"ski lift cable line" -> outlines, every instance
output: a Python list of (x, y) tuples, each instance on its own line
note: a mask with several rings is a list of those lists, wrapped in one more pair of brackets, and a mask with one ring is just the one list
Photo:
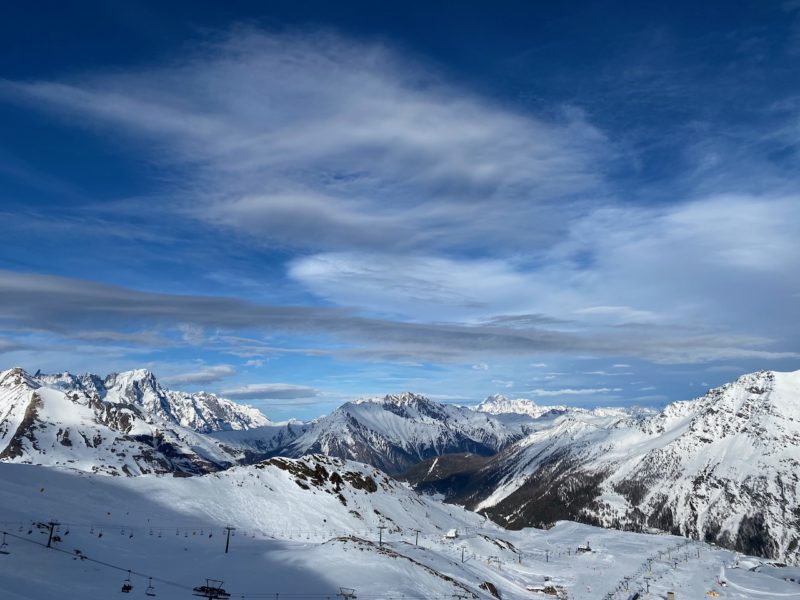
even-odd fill
[(102, 566), (140, 577), (146, 578), (156, 582), (191, 591), (192, 587), (163, 578), (154, 576), (107, 562), (92, 558), (82, 553), (78, 554), (59, 548), (52, 546), (48, 548), (44, 543), (6, 531), (0, 531), (2, 533), (11, 537), (40, 547), (46, 549), (62, 553), (71, 557), (101, 565)]
[[(104, 561), (92, 558), (82, 553), (78, 555), (72, 552), (56, 547), (47, 547), (44, 543), (0, 529), (0, 532), (12, 538), (38, 546), (43, 549), (56, 551), (71, 557), (90, 562), (131, 575), (147, 579), (152, 582), (160, 583), (191, 592), (194, 588), (188, 585), (127, 568)], [(291, 598), (295, 600), (316, 600), (329, 599), (335, 595), (334, 593), (316, 594), (261, 592), (228, 592), (232, 597), (257, 599), (262, 598)], [(397, 600), (452, 600), (452, 595), (439, 595), (415, 596), (404, 594), (396, 594)], [(358, 593), (358, 597), (363, 600), (376, 600), (396, 597), (384, 593), (375, 595)]]
[[(179, 529), (183, 531), (224, 529), (224, 525), (216, 525), (205, 522), (168, 521), (156, 522), (138, 520), (138, 524), (119, 522), (76, 522), (58, 521), (61, 526), (77, 529), (86, 528), (123, 529), (136, 530)], [(378, 533), (378, 527), (369, 527), (354, 529), (330, 529), (321, 527), (316, 529), (303, 529), (288, 527), (275, 527), (265, 528), (243, 525), (238, 525), (234, 523), (231, 525), (242, 531), (266, 535), (274, 533), (304, 535), (308, 534), (343, 535), (358, 533)], [(0, 526), (26, 526), (40, 521), (30, 518), (22, 521), (0, 521)], [(442, 535), (440, 531), (421, 532), (420, 538), (437, 538)], [(413, 530), (401, 527), (399, 531), (393, 531), (403, 535), (412, 535)]]
[[(519, 557), (527, 559), (544, 560), (545, 556), (545, 550), (523, 551), (505, 549), (506, 552), (510, 552)], [(206, 527), (202, 528), (179, 528), (182, 533), (186, 533), (191, 530), (193, 534), (197, 531), (208, 531), (210, 536), (213, 528)], [(134, 531), (133, 527), (109, 526), (94, 526), (102, 532), (102, 530), (123, 529), (129, 531)], [(468, 553), (468, 559), (488, 560), (493, 557), (473, 552)], [(163, 530), (177, 529), (175, 527), (167, 528), (162, 528), (155, 526), (150, 528), (146, 527), (141, 529), (150, 530), (153, 536), (157, 530), (160, 538)], [(549, 554), (551, 558), (566, 556), (566, 551), (551, 551)], [(322, 537), (330, 539), (336, 538), (339, 532), (323, 532)], [(81, 528), (61, 522), (58, 525), (71, 529), (77, 529)], [(457, 556), (460, 550), (454, 548), (448, 550)], [(347, 534), (339, 537), (345, 537), (352, 536), (352, 533), (340, 532)], [(397, 540), (386, 542), (389, 543), (398, 543)], [(25, 522), (26, 526), (31, 525), (31, 522)], [(272, 537), (266, 534), (260, 534), (266, 537)], [(434, 538), (438, 540), (441, 536), (439, 535)], [(34, 526), (38, 522), (32, 522)], [(249, 536), (248, 532), (243, 533)], [(448, 551), (446, 547), (444, 550)]]

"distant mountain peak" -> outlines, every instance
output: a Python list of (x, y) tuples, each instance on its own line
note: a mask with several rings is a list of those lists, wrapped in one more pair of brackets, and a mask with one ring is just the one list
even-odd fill
[(413, 405), (423, 403), (432, 403), (430, 399), (423, 395), (408, 391), (395, 394), (387, 394), (383, 396), (378, 396), (362, 398), (353, 401), (353, 404), (364, 404), (368, 403), (375, 404), (391, 404), (400, 406), (407, 405)]
[(144, 392), (148, 391), (157, 392), (162, 389), (154, 374), (149, 369), (137, 369), (133, 370), (110, 374), (105, 377), (104, 384), (106, 388), (122, 388)]
[(524, 415), (537, 418), (555, 409), (560, 410), (565, 410), (564, 406), (554, 407), (541, 407), (531, 400), (523, 398), (510, 399), (501, 394), (494, 394), (489, 396), (478, 405), (474, 410), (494, 415), (509, 414), (515, 414)]
[(154, 373), (148, 369), (138, 369), (111, 373), (104, 377), (89, 373), (75, 375), (68, 372), (31, 376), (22, 369), (16, 368), (0, 373), (0, 381), (24, 381), (32, 388), (43, 386), (55, 389), (70, 396), (103, 401), (118, 405), (129, 405), (137, 408), (145, 419), (153, 423), (163, 420), (204, 433), (229, 429), (248, 429), (270, 425), (271, 421), (254, 407), (239, 404), (206, 392), (195, 393), (169, 390), (161, 386)]

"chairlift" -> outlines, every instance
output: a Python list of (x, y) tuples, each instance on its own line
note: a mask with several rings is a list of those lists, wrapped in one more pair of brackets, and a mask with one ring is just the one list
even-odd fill
[(339, 592), (335, 595), (345, 600), (357, 600), (356, 590), (352, 588), (339, 587)]
[(225, 591), (222, 587), (223, 581), (211, 579), (206, 579), (206, 585), (202, 586), (193, 587), (193, 595), (206, 598), (210, 600), (226, 600), (230, 598), (231, 594)]
[(129, 593), (132, 591), (133, 587), (130, 577), (131, 576), (131, 572), (129, 569), (128, 573), (128, 577), (124, 580), (121, 588), (121, 592), (124, 593)]
[(148, 586), (145, 591), (145, 596), (155, 597), (156, 595), (155, 589), (152, 585), (152, 577), (150, 577), (148, 581)]
[(0, 543), (0, 554), (7, 555), (11, 553), (8, 549), (8, 545), (6, 542), (6, 533), (3, 533), (3, 540), (1, 545)]

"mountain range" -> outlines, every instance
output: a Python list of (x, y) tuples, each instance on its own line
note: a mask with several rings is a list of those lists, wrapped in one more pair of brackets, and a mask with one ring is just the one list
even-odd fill
[(485, 514), (508, 527), (546, 526), (563, 518), (633, 531), (660, 530), (708, 541), (749, 553), (800, 562), (800, 503), (800, 372), (784, 373), (766, 371), (745, 375), (694, 400), (672, 403), (656, 414), (606, 415), (570, 411), (552, 419), (550, 424), (488, 459), (471, 456), (444, 457), (421, 463), (404, 475), (418, 489), (442, 494), (445, 499)]
[(257, 410), (209, 394), (166, 391), (149, 371), (140, 370), (100, 377), (93, 375), (32, 375), (19, 368), (0, 372), (0, 461), (63, 467), (106, 474), (134, 476), (150, 473), (189, 475), (216, 472), (278, 456), (295, 458), (315, 453), (365, 463), (404, 480), (418, 490), (481, 513), (505, 527), (546, 526), (565, 519), (632, 531), (667, 531), (755, 554), (800, 563), (800, 508), (798, 498), (800, 451), (800, 373), (761, 372), (745, 375), (694, 400), (671, 403), (659, 412), (647, 409), (578, 409), (564, 406), (540, 407), (530, 401), (492, 396), (475, 408), (441, 404), (411, 393), (347, 402), (326, 416), (309, 423), (273, 423)]

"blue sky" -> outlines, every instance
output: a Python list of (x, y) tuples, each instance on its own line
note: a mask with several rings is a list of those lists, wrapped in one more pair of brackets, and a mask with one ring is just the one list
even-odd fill
[(476, 402), (491, 393), (575, 405), (661, 404), (691, 397), (752, 369), (800, 369), (800, 196), (798, 184), (800, 113), (800, 3), (541, 3), (323, 3), (269, 2), (189, 3), (46, 2), (0, 8), (0, 210), (4, 224), (0, 258), (0, 360), (34, 370), (107, 372), (148, 366), (170, 387), (211, 390), (256, 405), (272, 418), (315, 416), (352, 397), (411, 390), (445, 401)]

